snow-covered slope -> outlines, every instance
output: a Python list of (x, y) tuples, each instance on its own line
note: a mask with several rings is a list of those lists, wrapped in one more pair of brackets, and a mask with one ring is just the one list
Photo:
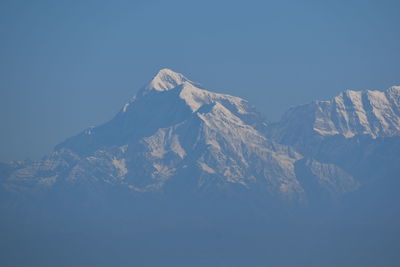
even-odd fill
[(304, 143), (316, 136), (321, 138), (338, 135), (347, 138), (351, 138), (355, 136), (366, 135), (372, 138), (383, 137), (390, 137), (400, 135), (400, 86), (394, 86), (383, 92), (379, 91), (355, 91), (347, 90), (330, 100), (326, 101), (315, 101), (311, 103), (292, 108), (286, 112), (281, 121), (271, 126), (269, 130), (271, 136), (280, 142), (289, 144)]
[[(90, 128), (58, 145), (53, 153), (40, 161), (22, 164), (14, 168), (3, 184), (7, 189), (18, 190), (25, 188), (59, 188), (70, 184), (93, 188), (100, 185), (125, 188), (137, 193), (167, 191), (178, 191), (189, 190), (196, 192), (216, 192), (237, 190), (260, 193), (265, 196), (304, 202), (308, 196), (295, 169), (296, 163), (304, 157), (290, 147), (278, 144), (268, 139), (265, 135), (267, 124), (263, 117), (242, 98), (207, 91), (180, 74), (164, 68), (134, 97), (130, 100), (112, 120), (100, 126)], [(303, 170), (308, 168), (313, 174), (311, 179), (317, 179), (318, 188), (328, 188), (347, 187), (334, 192), (340, 194), (356, 189), (357, 182), (348, 174), (342, 179), (334, 177), (345, 172), (333, 164), (326, 165), (313, 160), (313, 164), (304, 165)]]
[[(344, 170), (358, 181), (366, 188), (375, 193), (385, 195), (384, 191), (390, 191), (389, 184), (397, 182), (400, 163), (399, 155), (400, 133), (400, 86), (394, 86), (385, 91), (345, 91), (328, 101), (317, 101), (292, 108), (286, 112), (281, 120), (268, 126), (267, 135), (276, 142), (291, 146), (308, 158), (312, 158), (327, 164), (333, 164)], [(344, 176), (337, 173), (335, 177)]]

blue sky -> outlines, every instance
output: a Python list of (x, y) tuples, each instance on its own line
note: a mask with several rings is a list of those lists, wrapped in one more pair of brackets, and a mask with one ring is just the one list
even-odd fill
[(160, 69), (166, 67), (182, 73), (210, 90), (236, 95), (247, 99), (271, 120), (277, 120), (285, 109), (293, 105), (305, 103), (315, 99), (326, 99), (345, 89), (385, 89), (392, 85), (400, 85), (400, 34), (398, 16), (400, 9), (400, 1), (301, 1), (297, 0), (263, 1), (176, 1), (125, 1), (121, 0), (109, 1), (41, 1), (1, 0), (0, 5), (0, 121), (2, 129), (0, 133), (0, 161), (40, 157), (51, 150), (57, 143), (91, 125), (97, 125), (110, 119), (130, 97)]

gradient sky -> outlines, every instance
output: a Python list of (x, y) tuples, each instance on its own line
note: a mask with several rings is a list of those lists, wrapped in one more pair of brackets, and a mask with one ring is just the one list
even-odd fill
[(293, 105), (305, 103), (315, 99), (327, 99), (346, 89), (385, 89), (392, 85), (400, 85), (400, 1), (351, 1), (284, 0), (270, 1), (217, 1), (213, 0), (191, 1), (137, 1), (117, 0), (41, 1), (1, 0), (0, 5), (0, 161), (31, 158), (35, 159), (51, 151), (54, 145), (90, 126), (100, 124), (110, 119), (130, 97), (160, 69), (166, 67), (185, 74), (189, 78), (200, 83), (209, 90), (236, 95), (247, 99), (271, 120), (277, 120), (285, 109)]

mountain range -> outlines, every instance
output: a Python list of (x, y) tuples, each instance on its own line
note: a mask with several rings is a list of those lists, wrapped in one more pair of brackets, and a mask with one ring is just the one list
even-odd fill
[(398, 244), (400, 217), (399, 201), (400, 145), (400, 87), (392, 87), (385, 91), (345, 91), (330, 100), (316, 101), (289, 109), (278, 122), (270, 122), (243, 98), (211, 92), (181, 74), (163, 68), (109, 121), (101, 125), (88, 128), (58, 144), (51, 153), (38, 160), (14, 161), (0, 164), (0, 266), (270, 266), (364, 266), (399, 266)]
[(370, 186), (383, 185), (396, 178), (400, 164), (400, 87), (392, 87), (385, 91), (346, 91), (330, 100), (314, 102), (289, 109), (278, 123), (270, 123), (252, 106), (245, 100), (237, 97), (210, 92), (181, 74), (168, 69), (162, 69), (131, 99), (127, 102), (113, 119), (97, 127), (91, 127), (57, 145), (52, 153), (37, 161), (17, 161), (1, 165), (1, 189), (8, 194), (27, 192), (47, 192), (57, 188), (79, 188), (84, 189), (100, 187), (126, 190), (135, 195), (174, 192), (190, 192), (194, 194), (220, 193), (233, 195), (239, 192), (254, 195), (274, 201), (307, 205), (314, 201), (336, 200)]

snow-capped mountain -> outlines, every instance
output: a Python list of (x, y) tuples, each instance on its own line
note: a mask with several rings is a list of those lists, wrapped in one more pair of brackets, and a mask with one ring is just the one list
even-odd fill
[(315, 101), (311, 103), (291, 108), (284, 115), (280, 122), (275, 124), (270, 127), (270, 135), (276, 140), (287, 144), (306, 143), (312, 139), (312, 136), (320, 138), (335, 136), (341, 136), (347, 139), (352, 137), (364, 135), (369, 136), (374, 139), (380, 137), (391, 137), (400, 135), (400, 86), (394, 86), (383, 92), (381, 91), (357, 91), (347, 90), (330, 100), (324, 101)]
[[(263, 196), (300, 202), (308, 201), (307, 185), (312, 184), (312, 190), (318, 190), (324, 194), (335, 197), (356, 190), (360, 184), (350, 175), (333, 163), (322, 163), (315, 159), (308, 159), (291, 147), (279, 144), (267, 138), (265, 134), (268, 125), (262, 116), (246, 101), (237, 97), (215, 93), (202, 88), (182, 75), (167, 69), (163, 69), (127, 103), (111, 121), (97, 127), (92, 127), (56, 146), (54, 152), (39, 161), (18, 163), (8, 167), (2, 183), (6, 190), (20, 191), (27, 189), (36, 189), (40, 190), (75, 186), (93, 188), (97, 186), (127, 189), (138, 194), (149, 192), (159, 192), (187, 190), (195, 192), (251, 192)], [(384, 128), (389, 132), (393, 128)]]
[[(366, 244), (373, 255), (387, 238), (396, 249), (400, 214), (399, 204), (400, 142), (398, 119), (399, 87), (394, 87), (385, 92), (359, 92), (347, 91), (330, 101), (318, 101), (289, 110), (281, 121), (270, 124), (246, 101), (237, 97), (215, 93), (207, 90), (178, 73), (164, 69), (123, 106), (113, 119), (101, 125), (89, 128), (57, 145), (52, 153), (36, 161), (17, 161), (0, 164), (0, 244), (4, 257), (2, 266), (27, 266), (41, 252), (44, 259), (38, 266), (82, 266), (103, 264), (103, 254), (111, 259), (102, 265), (127, 266), (139, 261), (138, 266), (160, 266), (166, 254), (176, 259), (187, 253), (189, 260), (176, 266), (209, 266), (202, 258), (215, 254), (216, 266), (221, 266), (221, 253), (232, 260), (227, 266), (248, 266), (254, 256), (263, 255), (262, 262), (276, 254), (278, 264), (291, 266), (296, 264), (296, 259), (287, 265), (281, 262), (282, 256), (297, 253), (301, 259), (306, 258), (305, 267), (316, 262), (306, 253), (322, 254), (325, 263), (327, 254), (319, 248), (325, 246), (335, 265), (347, 262), (354, 267), (354, 257), (365, 258), (366, 254), (354, 253), (354, 247)], [(351, 256), (350, 261), (337, 259), (337, 250)], [(99, 260), (95, 263), (81, 259), (85, 252)], [(377, 265), (385, 265), (386, 254), (382, 254)], [(149, 258), (161, 259), (156, 264), (148, 265)], [(25, 260), (18, 265), (8, 264), (20, 258)], [(46, 259), (54, 254), (57, 261), (51, 262)], [(238, 262), (233, 257), (237, 254), (245, 260)], [(66, 253), (68, 245), (75, 255)], [(282, 246), (278, 254), (271, 249)], [(167, 249), (178, 245), (176, 251)], [(28, 251), (33, 255), (25, 259)]]
[(384, 199), (387, 195), (396, 196), (388, 192), (398, 186), (398, 177), (400, 162), (400, 86), (394, 86), (385, 91), (355, 91), (347, 90), (330, 100), (326, 101), (315, 101), (311, 103), (291, 108), (284, 115), (280, 121), (269, 125), (267, 131), (267, 136), (279, 143), (291, 146), (308, 158), (312, 158), (324, 163), (337, 165), (357, 180), (368, 193), (365, 197), (370, 197), (374, 194), (379, 195), (378, 199)]

